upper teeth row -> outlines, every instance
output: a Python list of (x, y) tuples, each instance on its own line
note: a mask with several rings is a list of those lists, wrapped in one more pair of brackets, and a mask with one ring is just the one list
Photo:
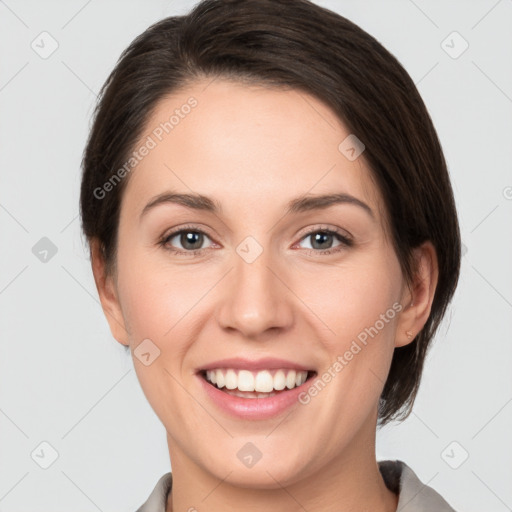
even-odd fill
[(302, 384), (306, 381), (308, 372), (283, 369), (277, 370), (274, 375), (268, 370), (253, 372), (246, 370), (222, 369), (206, 370), (206, 379), (220, 388), (225, 387), (230, 390), (235, 389), (243, 391), (271, 392), (274, 390), (282, 390), (286, 387), (291, 389)]

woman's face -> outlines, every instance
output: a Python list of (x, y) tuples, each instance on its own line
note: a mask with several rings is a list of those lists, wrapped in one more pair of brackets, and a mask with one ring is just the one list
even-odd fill
[[(120, 213), (115, 298), (109, 303), (111, 328), (118, 341), (131, 346), (135, 368), (144, 393), (167, 430), (172, 466), (183, 465), (231, 482), (256, 487), (291, 484), (342, 459), (352, 461), (374, 441), (378, 400), (388, 373), (394, 346), (407, 343), (400, 327), (401, 310), (410, 301), (396, 256), (385, 234), (386, 221), (381, 198), (355, 142), (330, 108), (304, 92), (271, 90), (218, 80), (198, 83), (159, 102), (137, 147), (139, 161), (130, 174)], [(315, 375), (297, 388), (280, 390), (274, 397), (242, 398), (217, 390), (203, 378), (204, 368), (225, 370), (214, 375), (240, 387), (296, 385), (290, 370), (306, 370)], [(170, 200), (173, 193), (192, 196), (185, 200)], [(326, 195), (331, 198), (311, 204), (311, 199)]]

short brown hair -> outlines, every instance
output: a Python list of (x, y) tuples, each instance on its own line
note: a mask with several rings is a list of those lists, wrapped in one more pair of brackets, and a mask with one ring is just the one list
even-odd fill
[(365, 143), (364, 158), (382, 195), (390, 221), (392, 242), (407, 283), (412, 282), (415, 270), (412, 250), (427, 240), (433, 242), (438, 258), (439, 276), (430, 315), (422, 330), (411, 343), (395, 349), (389, 374), (382, 393), (379, 409), (379, 421), (381, 425), (393, 419), (403, 419), (409, 415), (418, 389), (427, 349), (438, 328), (457, 285), (460, 269), (461, 245), (457, 213), (444, 155), (430, 116), (411, 78), (395, 57), (374, 38), (348, 19), (306, 0), (203, 0), (188, 15), (169, 17), (154, 24), (135, 39), (123, 53), (102, 88), (89, 138), (84, 151), (80, 206), (83, 231), (88, 241), (98, 239), (109, 273), (115, 266), (120, 205), (127, 179), (123, 180), (100, 200), (94, 192), (113, 176), (127, 159), (157, 103), (165, 96), (205, 77), (216, 77), (279, 88), (299, 89), (316, 97), (332, 108), (349, 130)]

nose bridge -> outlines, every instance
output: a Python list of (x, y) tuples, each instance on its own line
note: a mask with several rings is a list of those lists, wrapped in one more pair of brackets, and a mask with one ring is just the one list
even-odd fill
[(279, 267), (271, 250), (263, 247), (253, 237), (248, 237), (237, 246), (233, 259), (234, 269), (228, 274), (229, 285), (223, 298), (217, 318), (222, 327), (235, 329), (241, 332), (245, 337), (254, 337), (270, 329), (288, 326), (292, 320), (292, 306), (287, 288), (281, 281), (284, 277), (279, 277)]

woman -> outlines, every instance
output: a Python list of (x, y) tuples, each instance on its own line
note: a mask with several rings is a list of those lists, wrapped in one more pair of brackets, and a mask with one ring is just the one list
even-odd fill
[(345, 18), (305, 0), (205, 0), (184, 17), (169, 17), (147, 29), (125, 51), (103, 87), (84, 156), (81, 201), (82, 226), (90, 245), (92, 267), (101, 302), (114, 338), (130, 350), (144, 394), (166, 428), (172, 471), (161, 478), (140, 511), (296, 510), (449, 511), (453, 508), (401, 461), (375, 461), (376, 426), (408, 416), (417, 393), (426, 352), (456, 288), (460, 262), (460, 236), (454, 199), (442, 150), (424, 103), (405, 69), (375, 39)]

